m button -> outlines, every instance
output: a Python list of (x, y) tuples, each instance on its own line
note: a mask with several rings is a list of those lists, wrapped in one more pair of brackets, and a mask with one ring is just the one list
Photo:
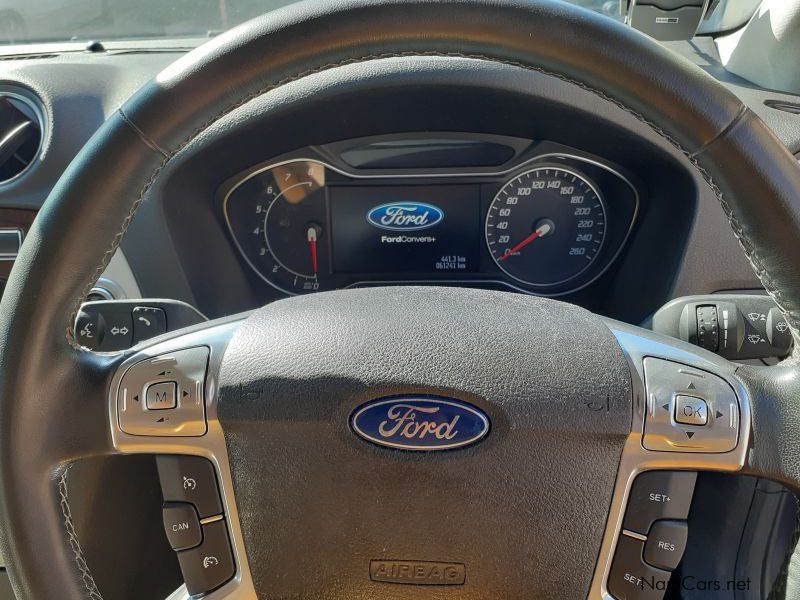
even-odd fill
[(177, 405), (177, 386), (176, 382), (162, 382), (149, 385), (146, 391), (146, 409), (151, 410), (175, 409)]

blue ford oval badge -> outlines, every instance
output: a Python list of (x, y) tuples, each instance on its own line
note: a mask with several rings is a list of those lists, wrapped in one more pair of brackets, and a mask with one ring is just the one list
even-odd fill
[(370, 224), (381, 229), (397, 231), (408, 231), (425, 229), (440, 223), (444, 217), (444, 212), (436, 206), (424, 203), (410, 201), (408, 202), (396, 202), (384, 204), (373, 208), (367, 213), (367, 219)]
[(489, 433), (489, 418), (478, 408), (458, 400), (433, 396), (397, 396), (372, 401), (358, 408), (354, 413), (351, 420), (354, 431), (363, 438), (380, 445), (393, 448), (421, 451), (432, 451), (458, 448), (477, 442)]

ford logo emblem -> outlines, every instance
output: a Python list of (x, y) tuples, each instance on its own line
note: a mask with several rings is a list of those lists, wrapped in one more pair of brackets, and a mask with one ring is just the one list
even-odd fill
[(416, 451), (432, 451), (459, 448), (476, 442), (486, 436), (490, 427), (488, 418), (480, 409), (459, 400), (432, 396), (396, 396), (372, 401), (359, 407), (352, 416), (351, 423), (354, 430), (360, 437), (377, 444), (388, 447)]
[(434, 226), (443, 220), (444, 212), (436, 206), (419, 202), (393, 202), (374, 207), (367, 214), (367, 219), (370, 224), (381, 229), (396, 231), (408, 231), (425, 229)]

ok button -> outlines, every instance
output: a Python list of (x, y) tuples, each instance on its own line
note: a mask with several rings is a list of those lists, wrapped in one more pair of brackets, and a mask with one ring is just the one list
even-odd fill
[(675, 398), (675, 422), (682, 424), (700, 426), (706, 425), (708, 421), (708, 406), (704, 399), (683, 395), (677, 395)]

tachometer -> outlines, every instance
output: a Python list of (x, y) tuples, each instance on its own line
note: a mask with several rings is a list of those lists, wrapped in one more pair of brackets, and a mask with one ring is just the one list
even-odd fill
[(588, 269), (599, 254), (605, 240), (606, 226), (606, 211), (604, 203), (595, 186), (585, 177), (574, 171), (558, 166), (542, 166), (525, 171), (504, 184), (491, 203), (486, 217), (486, 239), (489, 250), (498, 267), (511, 277), (531, 286), (547, 286), (560, 284), (575, 278)]
[[(325, 191), (326, 168), (322, 163), (300, 160), (282, 163), (254, 175), (232, 190), (226, 201), (225, 212), (234, 239), (245, 257), (257, 272), (269, 282), (283, 290), (293, 293), (313, 292), (325, 288), (330, 269)], [(235, 203), (235, 210), (231, 210), (229, 203)]]

